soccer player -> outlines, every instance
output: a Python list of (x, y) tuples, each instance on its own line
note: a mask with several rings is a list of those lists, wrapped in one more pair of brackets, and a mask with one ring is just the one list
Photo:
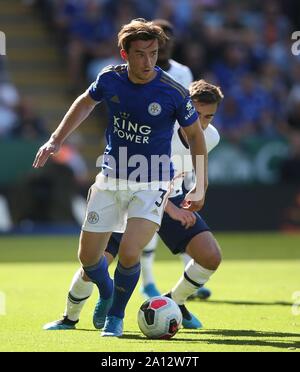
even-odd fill
[[(160, 229), (158, 233), (160, 237), (173, 254), (184, 253), (188, 254), (190, 258), (188, 265), (185, 267), (184, 274), (175, 286), (167, 295), (173, 299), (180, 307), (183, 317), (183, 327), (193, 329), (202, 328), (201, 322), (191, 313), (187, 309), (184, 304), (188, 297), (193, 295), (208, 282), (210, 278), (216, 271), (221, 262), (221, 251), (217, 242), (205, 222), (199, 214), (187, 211), (182, 208), (186, 192), (183, 187), (182, 179), (178, 178), (175, 182), (174, 189), (169, 197), (165, 210)], [(199, 80), (192, 83), (190, 87), (190, 92), (193, 103), (199, 115), (202, 128), (203, 128), (208, 152), (212, 150), (219, 143), (220, 137), (216, 128), (210, 123), (214, 116), (220, 103), (223, 98), (223, 94), (220, 88), (203, 80)], [(113, 233), (105, 253), (109, 263), (116, 257), (121, 238), (121, 234)], [(181, 139), (180, 145), (172, 149), (174, 155), (188, 156), (189, 147), (188, 140), (179, 126), (179, 135)], [(191, 172), (193, 170), (192, 161), (186, 162), (184, 170), (179, 168), (183, 162), (178, 162), (177, 172), (187, 171)], [(94, 315), (94, 324), (97, 329), (97, 305)]]
[[(169, 21), (162, 19), (157, 19), (152, 22), (161, 27), (168, 37), (168, 39), (166, 43), (160, 47), (158, 57), (157, 65), (183, 86), (188, 89), (194, 79), (191, 71), (189, 67), (179, 63), (172, 59), (172, 57), (174, 46), (174, 30), (173, 26)], [(153, 238), (147, 246), (143, 250), (141, 258), (141, 272), (142, 282), (141, 293), (147, 298), (149, 298), (160, 295), (160, 293), (156, 286), (153, 271), (153, 263), (158, 240), (158, 236), (156, 233)], [(183, 151), (181, 143), (177, 132), (178, 128), (178, 124), (176, 123), (177, 130), (175, 132), (172, 139), (172, 149), (173, 154), (181, 153)], [(210, 297), (211, 291), (205, 287), (200, 287), (193, 297), (202, 299), (206, 299)], [(180, 256), (185, 268), (191, 259), (191, 258), (188, 254), (182, 253)], [(192, 172), (186, 173), (186, 181), (191, 180), (192, 178)]]
[[(140, 254), (145, 245), (149, 242), (160, 225), (174, 169), (170, 159), (171, 151), (171, 140), (175, 121), (178, 121), (189, 141), (194, 168), (197, 169), (199, 155), (204, 164), (201, 174), (197, 173), (197, 184), (185, 197), (185, 207), (191, 211), (200, 210), (204, 203), (207, 186), (207, 153), (203, 131), (188, 91), (156, 66), (159, 46), (165, 42), (166, 36), (161, 28), (142, 19), (137, 19), (122, 27), (118, 35), (118, 41), (121, 55), (127, 64), (116, 66), (110, 66), (104, 69), (87, 91), (77, 98), (47, 143), (40, 148), (32, 165), (36, 168), (44, 166), (50, 155), (57, 152), (65, 139), (84, 121), (99, 102), (105, 101), (109, 110), (109, 122), (106, 132), (107, 144), (101, 165), (102, 169), (89, 193), (87, 211), (80, 238), (78, 256), (85, 274), (99, 289), (100, 300), (97, 307), (98, 328), (103, 328), (102, 336), (118, 337), (122, 335), (125, 309), (140, 276)], [(119, 260), (114, 275), (114, 281), (109, 277), (107, 259), (103, 254), (113, 231), (124, 232), (119, 246)], [(74, 328), (78, 319), (67, 316), (62, 320), (46, 325), (45, 329), (59, 329)], [(83, 304), (86, 298), (79, 298), (69, 292), (67, 307), (79, 303)], [(198, 197), (201, 182), (203, 187), (201, 198)], [(77, 272), (72, 283), (78, 278)]]
[[(203, 327), (201, 323), (184, 305), (187, 296), (192, 295), (197, 292), (198, 288), (205, 284), (209, 278), (216, 270), (221, 261), (221, 255), (219, 247), (202, 218), (197, 213), (193, 213), (180, 207), (185, 194), (182, 188), (182, 178), (178, 178), (173, 191), (169, 198), (161, 227), (158, 233), (173, 254), (187, 252), (195, 259), (190, 262), (190, 266), (186, 267), (184, 275), (169, 294), (179, 305), (183, 316), (183, 328), (196, 329)], [(193, 83), (190, 87), (190, 92), (201, 121), (201, 125), (204, 130), (205, 140), (209, 152), (218, 144), (220, 138), (218, 132), (210, 123), (223, 97), (222, 91), (218, 87), (201, 80)], [(74, 277), (70, 289), (64, 319), (49, 325), (47, 329), (74, 329), (86, 300), (92, 293), (94, 283), (89, 283), (89, 278), (79, 270)], [(122, 237), (122, 233), (113, 233), (108, 243), (105, 255), (110, 265), (118, 253)], [(188, 144), (184, 136), (184, 132), (180, 132), (180, 139), (172, 153), (189, 155)], [(102, 328), (102, 319), (101, 315), (102, 303), (100, 298), (95, 308), (93, 319), (95, 328)], [(187, 166), (188, 171), (192, 170), (192, 162), (188, 161)], [(177, 172), (181, 173), (182, 169), (178, 168)]]

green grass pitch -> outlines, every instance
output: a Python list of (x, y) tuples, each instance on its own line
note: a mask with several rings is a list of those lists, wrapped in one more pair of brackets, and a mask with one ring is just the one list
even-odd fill
[[(66, 295), (72, 277), (78, 266), (76, 259), (78, 241), (77, 237), (0, 237), (0, 297), (5, 298), (5, 303), (0, 304), (0, 351), (148, 351), (190, 352), (215, 351), (283, 351), (294, 352), (300, 350), (300, 314), (300, 305), (293, 304), (293, 294), (300, 291), (300, 235), (266, 234), (216, 234), (222, 247), (224, 259), (222, 265), (209, 284), (214, 294), (209, 302), (189, 301), (187, 305), (190, 310), (199, 316), (206, 327), (202, 330), (180, 330), (172, 340), (146, 340), (139, 331), (136, 319), (138, 309), (143, 300), (137, 287), (128, 306), (125, 320), (124, 335), (121, 339), (101, 338), (99, 332), (93, 328), (92, 321), (93, 308), (97, 298), (97, 289), (84, 309), (76, 331), (51, 332), (42, 330), (43, 325), (60, 317), (64, 308)], [(163, 246), (158, 248), (155, 272), (161, 291), (167, 291), (173, 286), (182, 273), (182, 265), (178, 258), (171, 256)]]

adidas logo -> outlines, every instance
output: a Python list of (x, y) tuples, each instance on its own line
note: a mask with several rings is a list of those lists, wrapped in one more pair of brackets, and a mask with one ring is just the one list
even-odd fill
[(151, 213), (157, 216), (159, 216), (159, 213), (157, 209), (156, 208), (152, 210)]
[(113, 96), (110, 100), (112, 102), (116, 103), (120, 103), (119, 97), (117, 95)]

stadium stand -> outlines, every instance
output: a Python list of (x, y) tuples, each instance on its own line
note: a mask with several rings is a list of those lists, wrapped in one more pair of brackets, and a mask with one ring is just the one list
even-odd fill
[[(95, 78), (100, 66), (119, 61), (118, 53), (114, 48), (116, 32), (122, 24), (135, 17), (166, 18), (175, 25), (177, 43), (174, 58), (180, 62), (190, 66), (196, 79), (202, 77), (222, 87), (226, 97), (213, 123), (220, 129), (223, 142), (212, 156), (210, 168), (210, 181), (212, 185), (270, 185), (281, 184), (296, 185), (298, 178), (297, 168), (299, 159), (297, 148), (299, 132), (300, 78), (300, 57), (291, 52), (291, 34), (300, 24), (298, 2), (281, 0), (269, 1), (171, 0), (145, 2), (140, 0), (2, 0), (0, 6), (0, 18), (1, 30), (7, 35), (7, 57), (0, 57), (0, 114), (5, 120), (0, 121), (1, 152), (5, 153), (8, 140), (24, 139), (33, 141), (31, 146), (23, 142), (18, 151), (22, 156), (22, 161), (15, 161), (12, 167), (1, 161), (2, 174), (0, 187), (7, 189), (7, 185), (20, 180), (25, 171), (29, 171), (32, 155), (41, 139), (57, 125), (71, 102)], [(104, 144), (103, 136), (106, 114), (105, 109), (99, 108), (87, 123), (80, 128), (80, 150), (75, 146), (87, 163), (88, 173), (87, 178), (90, 182), (96, 173), (95, 161)]]

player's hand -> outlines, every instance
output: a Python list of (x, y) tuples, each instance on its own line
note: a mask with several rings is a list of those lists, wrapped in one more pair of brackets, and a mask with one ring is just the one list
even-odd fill
[(56, 144), (50, 140), (41, 147), (40, 148), (37, 153), (35, 159), (33, 163), (33, 167), (35, 168), (39, 168), (44, 166), (50, 156), (58, 152), (60, 148), (60, 145)]
[(197, 193), (196, 188), (194, 188), (184, 197), (186, 198), (182, 201), (181, 206), (183, 209), (188, 211), (195, 212), (200, 210), (203, 208), (205, 201), (205, 195), (203, 196), (201, 200), (198, 196), (197, 198)]
[(195, 214), (189, 211), (177, 207), (173, 204), (172, 204), (165, 210), (171, 218), (177, 221), (181, 222), (182, 226), (184, 226), (186, 230), (187, 229), (193, 226), (196, 222), (196, 218)]

